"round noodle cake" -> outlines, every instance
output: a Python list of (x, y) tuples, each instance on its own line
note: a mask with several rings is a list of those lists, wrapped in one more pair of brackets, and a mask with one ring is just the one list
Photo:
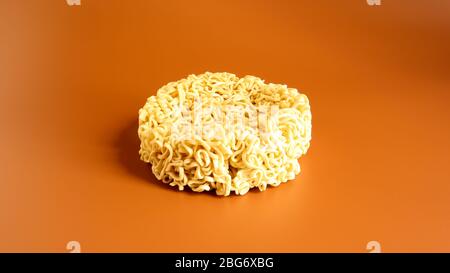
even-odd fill
[(285, 85), (268, 83), (257, 77), (247, 76), (240, 78), (230, 73), (214, 73), (208, 72), (200, 75), (192, 75), (178, 81), (169, 83), (159, 89), (156, 96), (151, 96), (139, 111), (139, 123), (138, 134), (141, 141), (139, 154), (142, 160), (151, 164), (152, 171), (158, 180), (182, 190), (188, 187), (197, 192), (215, 190), (217, 195), (227, 196), (232, 192), (242, 195), (246, 194), (250, 189), (256, 187), (261, 191), (265, 191), (268, 185), (275, 186), (292, 179), (300, 172), (299, 158), (307, 152), (311, 138), (312, 118), (308, 98), (293, 88), (289, 88)]

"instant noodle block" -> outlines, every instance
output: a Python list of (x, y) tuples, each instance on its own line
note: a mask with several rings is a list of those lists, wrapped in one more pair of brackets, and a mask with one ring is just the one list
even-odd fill
[(310, 145), (312, 124), (312, 118), (308, 97), (294, 89), (281, 84), (266, 83), (256, 76), (247, 76), (240, 78), (230, 73), (212, 73), (208, 72), (200, 75), (191, 75), (184, 79), (169, 83), (159, 89), (156, 96), (151, 96), (139, 111), (139, 122), (138, 135), (141, 141), (139, 153), (141, 160), (150, 164), (152, 171), (158, 180), (182, 190), (189, 188), (196, 192), (213, 191), (218, 195), (227, 196), (233, 193), (243, 195), (253, 188), (263, 191), (269, 186), (276, 186), (293, 179), (300, 173), (299, 158), (307, 152)]

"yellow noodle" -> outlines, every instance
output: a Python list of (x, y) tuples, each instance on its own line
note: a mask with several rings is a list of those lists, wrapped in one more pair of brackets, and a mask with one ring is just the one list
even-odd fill
[[(312, 117), (308, 98), (295, 89), (279, 84), (266, 83), (258, 77), (248, 76), (240, 78), (230, 73), (206, 73), (198, 75), (191, 75), (184, 79), (169, 83), (159, 89), (156, 96), (149, 97), (146, 103), (139, 111), (139, 125), (138, 134), (141, 141), (139, 153), (142, 161), (152, 164), (152, 170), (157, 179), (172, 186), (177, 186), (180, 191), (188, 187), (197, 192), (215, 190), (216, 194), (227, 196), (232, 192), (244, 196), (252, 187), (264, 191), (268, 185), (276, 187), (282, 183), (295, 178), (300, 172), (299, 158), (308, 151), (311, 139)], [(275, 114), (271, 112), (275, 106), (277, 110)]]

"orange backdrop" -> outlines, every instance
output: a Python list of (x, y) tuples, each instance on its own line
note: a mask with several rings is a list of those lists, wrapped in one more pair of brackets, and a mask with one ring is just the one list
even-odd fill
[[(163, 252), (367, 252), (366, 243), (374, 240), (380, 243), (383, 252), (450, 251), (450, 127), (450, 1), (382, 1), (380, 6), (369, 6), (365, 0), (339, 1), (198, 0), (182, 1), (146, 1), (81, 0), (81, 6), (68, 6), (65, 0), (1, 0), (0, 8), (0, 251), (66, 252), (67, 241), (79, 241), (83, 252), (114, 251)], [(313, 140), (308, 154), (300, 160), (303, 171), (295, 180), (261, 193), (254, 191), (242, 197), (218, 198), (213, 195), (181, 192), (158, 183), (148, 167), (138, 159), (137, 112), (147, 98), (165, 83), (205, 71), (226, 71), (242, 76), (249, 74), (297, 88), (309, 96), (313, 113)]]

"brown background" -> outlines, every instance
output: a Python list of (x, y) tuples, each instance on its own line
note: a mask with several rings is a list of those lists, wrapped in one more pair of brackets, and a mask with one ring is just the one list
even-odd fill
[[(450, 1), (382, 1), (382, 6), (368, 6), (365, 0), (341, 1), (198, 1), (142, 1), (82, 0), (80, 6), (68, 6), (64, 0), (0, 0), (0, 251), (43, 251), (66, 252), (66, 243), (71, 240), (80, 241), (83, 252), (111, 251), (206, 252), (308, 252), (366, 252), (367, 241), (378, 240), (384, 252), (450, 251), (450, 127)], [(177, 191), (157, 183), (147, 167), (138, 160), (137, 112), (147, 98), (165, 83), (204, 71), (226, 71), (242, 76), (247, 74), (259, 76), (269, 82), (282, 83), (298, 88), (310, 97), (313, 114), (313, 139), (310, 151), (301, 161), (303, 171), (296, 180), (261, 193), (254, 191), (243, 197), (218, 198), (213, 195)]]

